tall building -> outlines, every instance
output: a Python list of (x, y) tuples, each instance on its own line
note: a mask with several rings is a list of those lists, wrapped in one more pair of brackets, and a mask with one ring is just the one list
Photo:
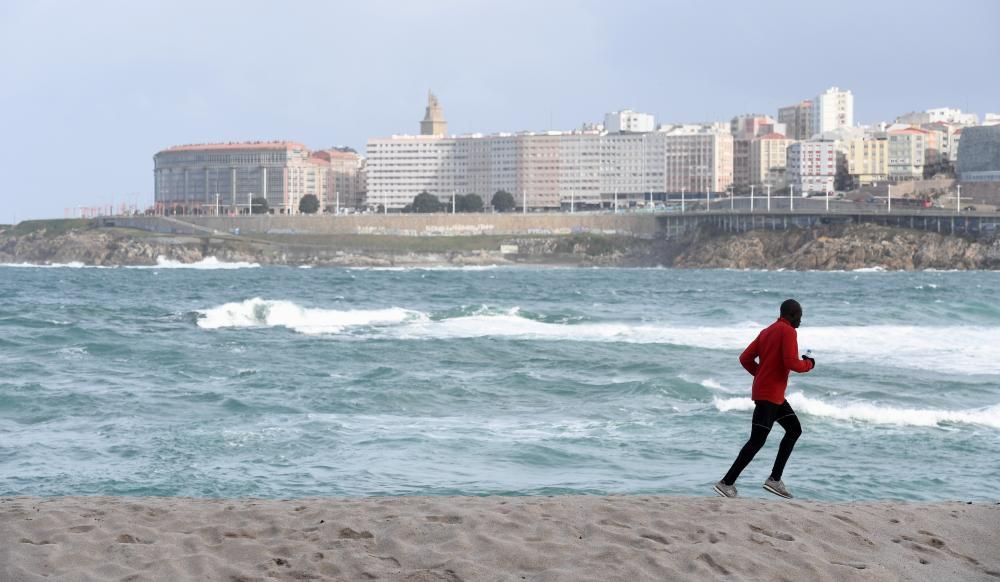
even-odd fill
[(228, 143), (174, 146), (154, 154), (154, 199), (157, 205), (169, 207), (185, 213), (248, 213), (252, 198), (264, 197), (272, 211), (285, 214), (298, 213), (298, 203), (304, 195), (313, 194), (323, 202), (325, 195), (327, 169), (320, 160), (311, 157), (308, 149), (299, 142), (269, 142)]
[(850, 90), (842, 91), (836, 87), (832, 87), (825, 92), (819, 95), (814, 99), (813, 114), (813, 133), (822, 133), (840, 128), (853, 126), (853, 96)]
[(437, 99), (433, 93), (428, 92), (428, 104), (426, 108), (424, 119), (420, 122), (421, 135), (430, 136), (443, 136), (447, 134), (447, 123), (444, 117), (443, 112)]
[(787, 172), (789, 184), (802, 194), (813, 193), (822, 193), (834, 191), (838, 166), (837, 151), (837, 141), (804, 141), (791, 144), (787, 150)]
[(786, 125), (787, 130), (784, 134), (788, 137), (795, 140), (808, 140), (816, 133), (814, 126), (813, 101), (809, 100), (805, 100), (797, 104), (785, 107), (779, 108), (778, 113), (778, 121)]
[(961, 181), (970, 182), (1000, 182), (1000, 125), (968, 127), (962, 130), (962, 139), (959, 146), (957, 172)]

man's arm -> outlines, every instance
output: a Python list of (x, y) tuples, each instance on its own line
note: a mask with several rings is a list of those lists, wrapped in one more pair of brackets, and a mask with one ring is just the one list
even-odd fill
[(741, 364), (752, 376), (756, 376), (759, 368), (759, 363), (755, 360), (758, 356), (758, 348), (759, 334), (742, 353), (739, 358)]
[(782, 339), (782, 357), (785, 367), (790, 370), (800, 373), (804, 373), (812, 370), (815, 365), (814, 361), (810, 360), (803, 360), (799, 358), (799, 353), (797, 343), (797, 332), (793, 329), (789, 328), (785, 333)]

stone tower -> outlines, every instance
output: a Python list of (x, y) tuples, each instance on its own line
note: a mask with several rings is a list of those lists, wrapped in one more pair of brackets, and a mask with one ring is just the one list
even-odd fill
[(426, 108), (425, 116), (421, 123), (421, 135), (429, 135), (444, 136), (447, 132), (447, 123), (437, 99), (432, 92), (428, 92), (428, 104)]

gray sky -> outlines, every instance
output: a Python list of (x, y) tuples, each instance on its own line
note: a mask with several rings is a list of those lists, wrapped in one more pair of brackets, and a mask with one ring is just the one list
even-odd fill
[(174, 144), (261, 139), (291, 139), (315, 148), (346, 144), (363, 152), (367, 137), (417, 132), (429, 88), (439, 96), (452, 133), (576, 128), (581, 122), (601, 120), (604, 112), (628, 107), (657, 115), (658, 122), (726, 121), (739, 113), (770, 113), (836, 85), (854, 91), (856, 122), (873, 123), (913, 110), (950, 105), (980, 114), (1000, 111), (1000, 78), (998, 74), (1000, 3), (995, 0), (878, 0), (826, 2), (506, 0), (293, 1), (149, 1), (1, 0), (0, 19), (0, 222), (62, 216), (65, 208), (152, 199), (152, 154)]

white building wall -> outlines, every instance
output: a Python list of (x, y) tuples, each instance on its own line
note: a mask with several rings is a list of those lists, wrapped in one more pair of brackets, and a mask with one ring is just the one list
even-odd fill
[(825, 92), (819, 95), (814, 99), (813, 112), (814, 117), (813, 130), (816, 134), (841, 128), (853, 126), (854, 122), (853, 115), (853, 94), (849, 91), (843, 91), (836, 87), (832, 87)]
[(792, 143), (787, 150), (787, 173), (789, 184), (794, 187), (795, 191), (803, 194), (812, 193), (823, 193), (834, 190), (837, 167), (837, 141), (804, 141)]
[(610, 133), (633, 133), (650, 132), (655, 129), (655, 120), (654, 115), (627, 110), (612, 112), (605, 114), (605, 129)]

